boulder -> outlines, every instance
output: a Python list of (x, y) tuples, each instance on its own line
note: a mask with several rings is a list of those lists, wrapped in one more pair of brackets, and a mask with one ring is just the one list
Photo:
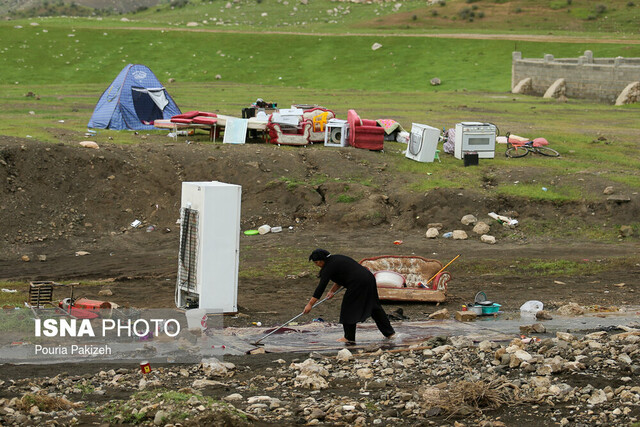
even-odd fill
[(464, 225), (472, 225), (476, 224), (478, 220), (477, 219), (474, 215), (470, 214), (469, 214), (462, 216), (461, 223)]
[(430, 239), (434, 239), (439, 236), (439, 232), (437, 228), (429, 228), (425, 234), (426, 238)]
[(473, 227), (473, 232), (479, 235), (482, 235), (487, 234), (490, 230), (490, 226), (486, 223), (482, 221), (480, 221)]
[(452, 236), (454, 240), (464, 240), (468, 239), (468, 237), (467, 233), (463, 230), (454, 230)]
[(483, 243), (490, 244), (494, 244), (496, 243), (496, 239), (495, 237), (490, 235), (485, 234), (481, 236), (481, 242)]
[(443, 308), (443, 309), (437, 311), (429, 315), (429, 319), (439, 320), (443, 320), (451, 318), (447, 308)]

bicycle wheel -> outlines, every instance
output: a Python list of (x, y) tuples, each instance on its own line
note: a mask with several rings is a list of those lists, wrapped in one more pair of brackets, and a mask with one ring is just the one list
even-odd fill
[(506, 149), (505, 156), (506, 156), (510, 158), (520, 158), (525, 156), (529, 153), (529, 149), (527, 147), (521, 146), (512, 146)]
[(557, 151), (551, 148), (547, 147), (536, 147), (535, 149), (537, 153), (538, 153), (545, 156), (554, 157), (558, 157), (561, 155)]

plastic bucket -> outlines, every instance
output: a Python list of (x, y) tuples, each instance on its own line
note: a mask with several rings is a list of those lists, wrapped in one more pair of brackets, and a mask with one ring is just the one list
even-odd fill
[(207, 326), (207, 317), (205, 309), (192, 309), (185, 311), (185, 315), (187, 320), (187, 326), (189, 330), (205, 330)]

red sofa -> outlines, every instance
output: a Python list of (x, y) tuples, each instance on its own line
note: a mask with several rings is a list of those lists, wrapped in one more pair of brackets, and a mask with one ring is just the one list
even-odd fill
[(384, 136), (384, 130), (382, 127), (378, 126), (375, 120), (362, 120), (355, 111), (356, 110), (350, 109), (347, 114), (347, 120), (349, 127), (349, 145), (358, 148), (373, 150), (383, 150)]

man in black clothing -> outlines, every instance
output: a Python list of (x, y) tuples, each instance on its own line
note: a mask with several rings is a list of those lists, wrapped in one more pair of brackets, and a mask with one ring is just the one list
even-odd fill
[(321, 297), (329, 281), (333, 281), (334, 285), (326, 295), (330, 299), (341, 286), (347, 290), (342, 301), (339, 323), (343, 324), (344, 336), (339, 341), (350, 343), (355, 343), (356, 326), (357, 322), (364, 322), (368, 317), (372, 317), (381, 333), (387, 338), (392, 338), (395, 333), (384, 310), (381, 306), (378, 295), (375, 277), (369, 270), (350, 257), (342, 255), (332, 255), (324, 249), (315, 249), (308, 258), (321, 268), (319, 275), (320, 281), (311, 299), (304, 309), (305, 314), (310, 312), (313, 306)]

